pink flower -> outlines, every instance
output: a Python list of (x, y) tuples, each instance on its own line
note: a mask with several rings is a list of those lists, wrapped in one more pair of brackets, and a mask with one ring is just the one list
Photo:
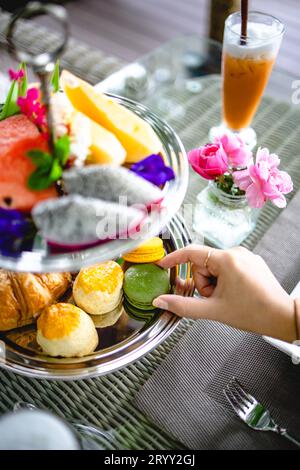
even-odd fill
[(39, 97), (39, 89), (35, 88), (28, 89), (25, 97), (18, 97), (17, 101), (17, 105), (19, 106), (21, 113), (25, 115), (43, 131), (45, 131), (45, 127), (47, 126), (46, 115), (46, 107), (38, 101)]
[(15, 71), (14, 70), (10, 68), (8, 72), (11, 80), (13, 81), (17, 81), (22, 79), (24, 77), (25, 73), (23, 69), (22, 69)]
[(188, 154), (188, 160), (194, 171), (200, 175), (205, 179), (212, 180), (219, 176), (223, 175), (228, 169), (227, 157), (221, 145), (214, 143), (216, 144), (207, 144), (204, 146), (197, 149), (191, 150)]
[(215, 138), (215, 143), (222, 145), (223, 148), (227, 155), (229, 166), (234, 168), (245, 167), (249, 164), (252, 158), (252, 153), (247, 147), (241, 138), (230, 132), (228, 132), (220, 136)]
[(35, 88), (30, 88), (32, 89), (28, 89), (25, 97), (18, 97), (17, 101), (17, 105), (18, 105), (22, 114), (24, 114), (30, 118), (35, 111), (36, 109), (36, 101), (38, 97), (38, 90)]
[(269, 200), (278, 207), (283, 208), (286, 206), (286, 199), (284, 194), (287, 194), (293, 190), (293, 184), (290, 176), (284, 171), (280, 171), (278, 168), (280, 161), (279, 157), (275, 154), (270, 154), (267, 148), (259, 148), (256, 155), (256, 163), (249, 166), (249, 168), (245, 170), (237, 171), (233, 173), (234, 182), (238, 187), (246, 192), (246, 196), (250, 207), (257, 208), (261, 208), (267, 200)]
[(38, 102), (38, 106), (35, 109), (35, 124), (39, 127), (41, 128), (46, 125), (46, 109), (45, 105), (40, 105)]

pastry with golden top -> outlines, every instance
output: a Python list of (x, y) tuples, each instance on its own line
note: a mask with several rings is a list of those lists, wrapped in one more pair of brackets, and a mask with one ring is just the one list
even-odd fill
[(119, 305), (122, 297), (122, 288), (124, 275), (121, 267), (114, 261), (109, 261), (86, 268), (82, 268), (75, 280), (73, 287), (73, 294), (75, 302), (78, 306), (91, 315), (102, 315), (112, 311)]
[(76, 306), (65, 303), (57, 303), (45, 309), (37, 320), (37, 341), (45, 354), (55, 357), (59, 356), (66, 357), (81, 357), (92, 353), (96, 348), (98, 344), (98, 335), (93, 322), (89, 315)]
[(29, 324), (44, 308), (52, 304), (66, 292), (71, 282), (71, 275), (68, 273), (50, 273), (46, 274), (18, 273), (7, 271), (0, 268), (0, 331), (5, 331)]
[(165, 252), (162, 240), (158, 237), (154, 237), (146, 241), (140, 245), (134, 250), (130, 252), (123, 255), (123, 260), (134, 263), (151, 263), (159, 260), (165, 256)]

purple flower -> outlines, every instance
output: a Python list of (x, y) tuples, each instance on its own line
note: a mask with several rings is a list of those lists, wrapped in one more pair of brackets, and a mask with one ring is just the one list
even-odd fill
[(158, 154), (153, 154), (131, 166), (130, 170), (137, 174), (139, 176), (147, 180), (157, 186), (163, 186), (166, 182), (175, 178), (175, 175), (173, 169), (165, 165), (164, 161), (162, 156)]
[(4, 255), (13, 255), (17, 253), (22, 250), (24, 239), (28, 233), (30, 229), (31, 225), (28, 219), (20, 212), (16, 210), (11, 210), (0, 208), (0, 252)]

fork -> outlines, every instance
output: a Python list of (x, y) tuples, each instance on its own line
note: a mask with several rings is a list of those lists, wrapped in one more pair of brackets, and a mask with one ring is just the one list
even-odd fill
[(240, 419), (246, 423), (251, 429), (262, 431), (272, 431), (279, 435), (284, 437), (295, 444), (296, 446), (300, 447), (300, 442), (288, 434), (287, 430), (275, 423), (269, 411), (250, 394), (246, 391), (234, 376), (223, 390), (224, 395), (231, 406)]

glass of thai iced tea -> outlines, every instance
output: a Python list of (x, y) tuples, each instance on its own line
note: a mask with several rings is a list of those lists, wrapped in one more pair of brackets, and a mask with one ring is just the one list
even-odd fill
[(251, 123), (259, 105), (276, 59), (284, 32), (284, 25), (276, 18), (267, 14), (256, 12), (248, 12), (247, 37), (241, 37), (241, 13), (234, 13), (228, 17), (225, 24), (222, 59), (222, 74), (223, 82), (222, 91), (223, 121), (222, 125), (211, 130), (211, 138), (227, 129), (239, 134), (252, 149), (256, 144), (256, 133), (251, 127)]

